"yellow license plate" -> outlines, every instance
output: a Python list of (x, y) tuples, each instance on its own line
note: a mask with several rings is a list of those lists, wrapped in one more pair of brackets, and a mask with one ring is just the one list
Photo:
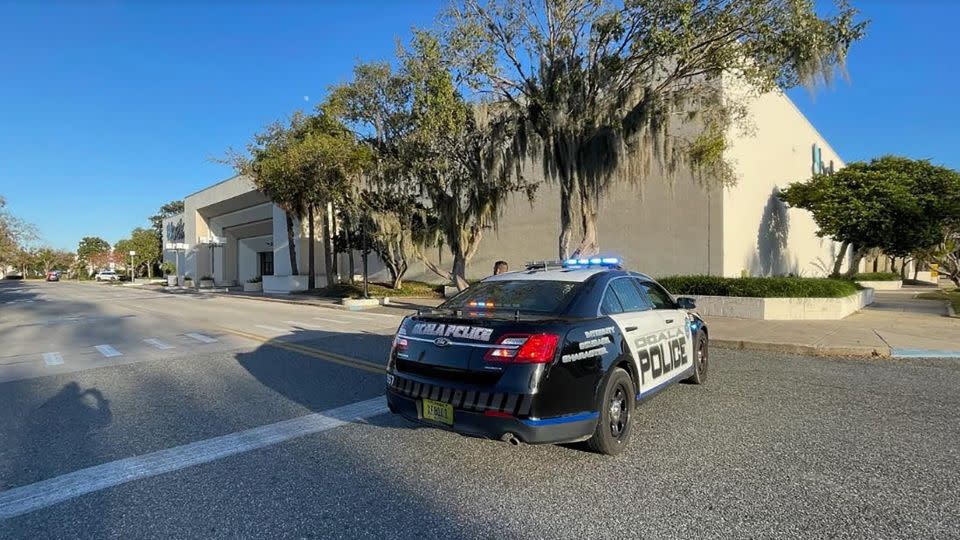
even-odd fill
[(449, 404), (427, 399), (422, 399), (422, 414), (424, 419), (436, 421), (449, 425), (453, 425), (453, 406)]

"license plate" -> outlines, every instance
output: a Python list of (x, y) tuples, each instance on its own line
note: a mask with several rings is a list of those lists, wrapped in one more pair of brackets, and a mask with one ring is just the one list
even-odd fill
[(449, 404), (427, 399), (422, 399), (422, 414), (424, 419), (435, 421), (449, 425), (453, 425), (453, 406)]

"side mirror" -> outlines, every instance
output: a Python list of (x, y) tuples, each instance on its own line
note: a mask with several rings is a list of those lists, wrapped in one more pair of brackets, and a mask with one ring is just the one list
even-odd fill
[(675, 300), (680, 308), (688, 310), (696, 309), (696, 303), (694, 299), (689, 297), (679, 297)]

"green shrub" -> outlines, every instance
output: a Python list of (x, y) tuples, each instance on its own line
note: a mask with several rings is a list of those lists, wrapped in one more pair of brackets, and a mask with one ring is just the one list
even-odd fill
[(674, 295), (729, 296), (767, 298), (795, 297), (804, 298), (835, 298), (848, 296), (855, 293), (859, 288), (854, 282), (842, 279), (785, 277), (753, 277), (731, 278), (712, 276), (696, 275), (694, 276), (671, 276), (658, 279), (658, 282)]
[(897, 281), (901, 280), (901, 276), (899, 274), (892, 272), (872, 272), (868, 273), (862, 273), (856, 274), (849, 278), (855, 281)]
[[(443, 285), (438, 285), (412, 281), (407, 281), (398, 289), (391, 289), (384, 284), (368, 283), (368, 291), (371, 297), (404, 297), (443, 298)], [(317, 294), (324, 296), (342, 298), (357, 298), (362, 297), (363, 291), (362, 281), (352, 285), (348, 283), (337, 284), (333, 286), (311, 291), (310, 294)]]

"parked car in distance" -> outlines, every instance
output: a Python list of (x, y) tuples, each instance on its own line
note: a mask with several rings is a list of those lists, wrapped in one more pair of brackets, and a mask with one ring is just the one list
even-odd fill
[(100, 281), (119, 281), (120, 277), (114, 270), (102, 270), (95, 275), (95, 280), (99, 282)]
[(46, 281), (50, 282), (55, 281), (59, 281), (60, 279), (60, 272), (58, 271), (51, 271), (47, 273), (46, 277)]

